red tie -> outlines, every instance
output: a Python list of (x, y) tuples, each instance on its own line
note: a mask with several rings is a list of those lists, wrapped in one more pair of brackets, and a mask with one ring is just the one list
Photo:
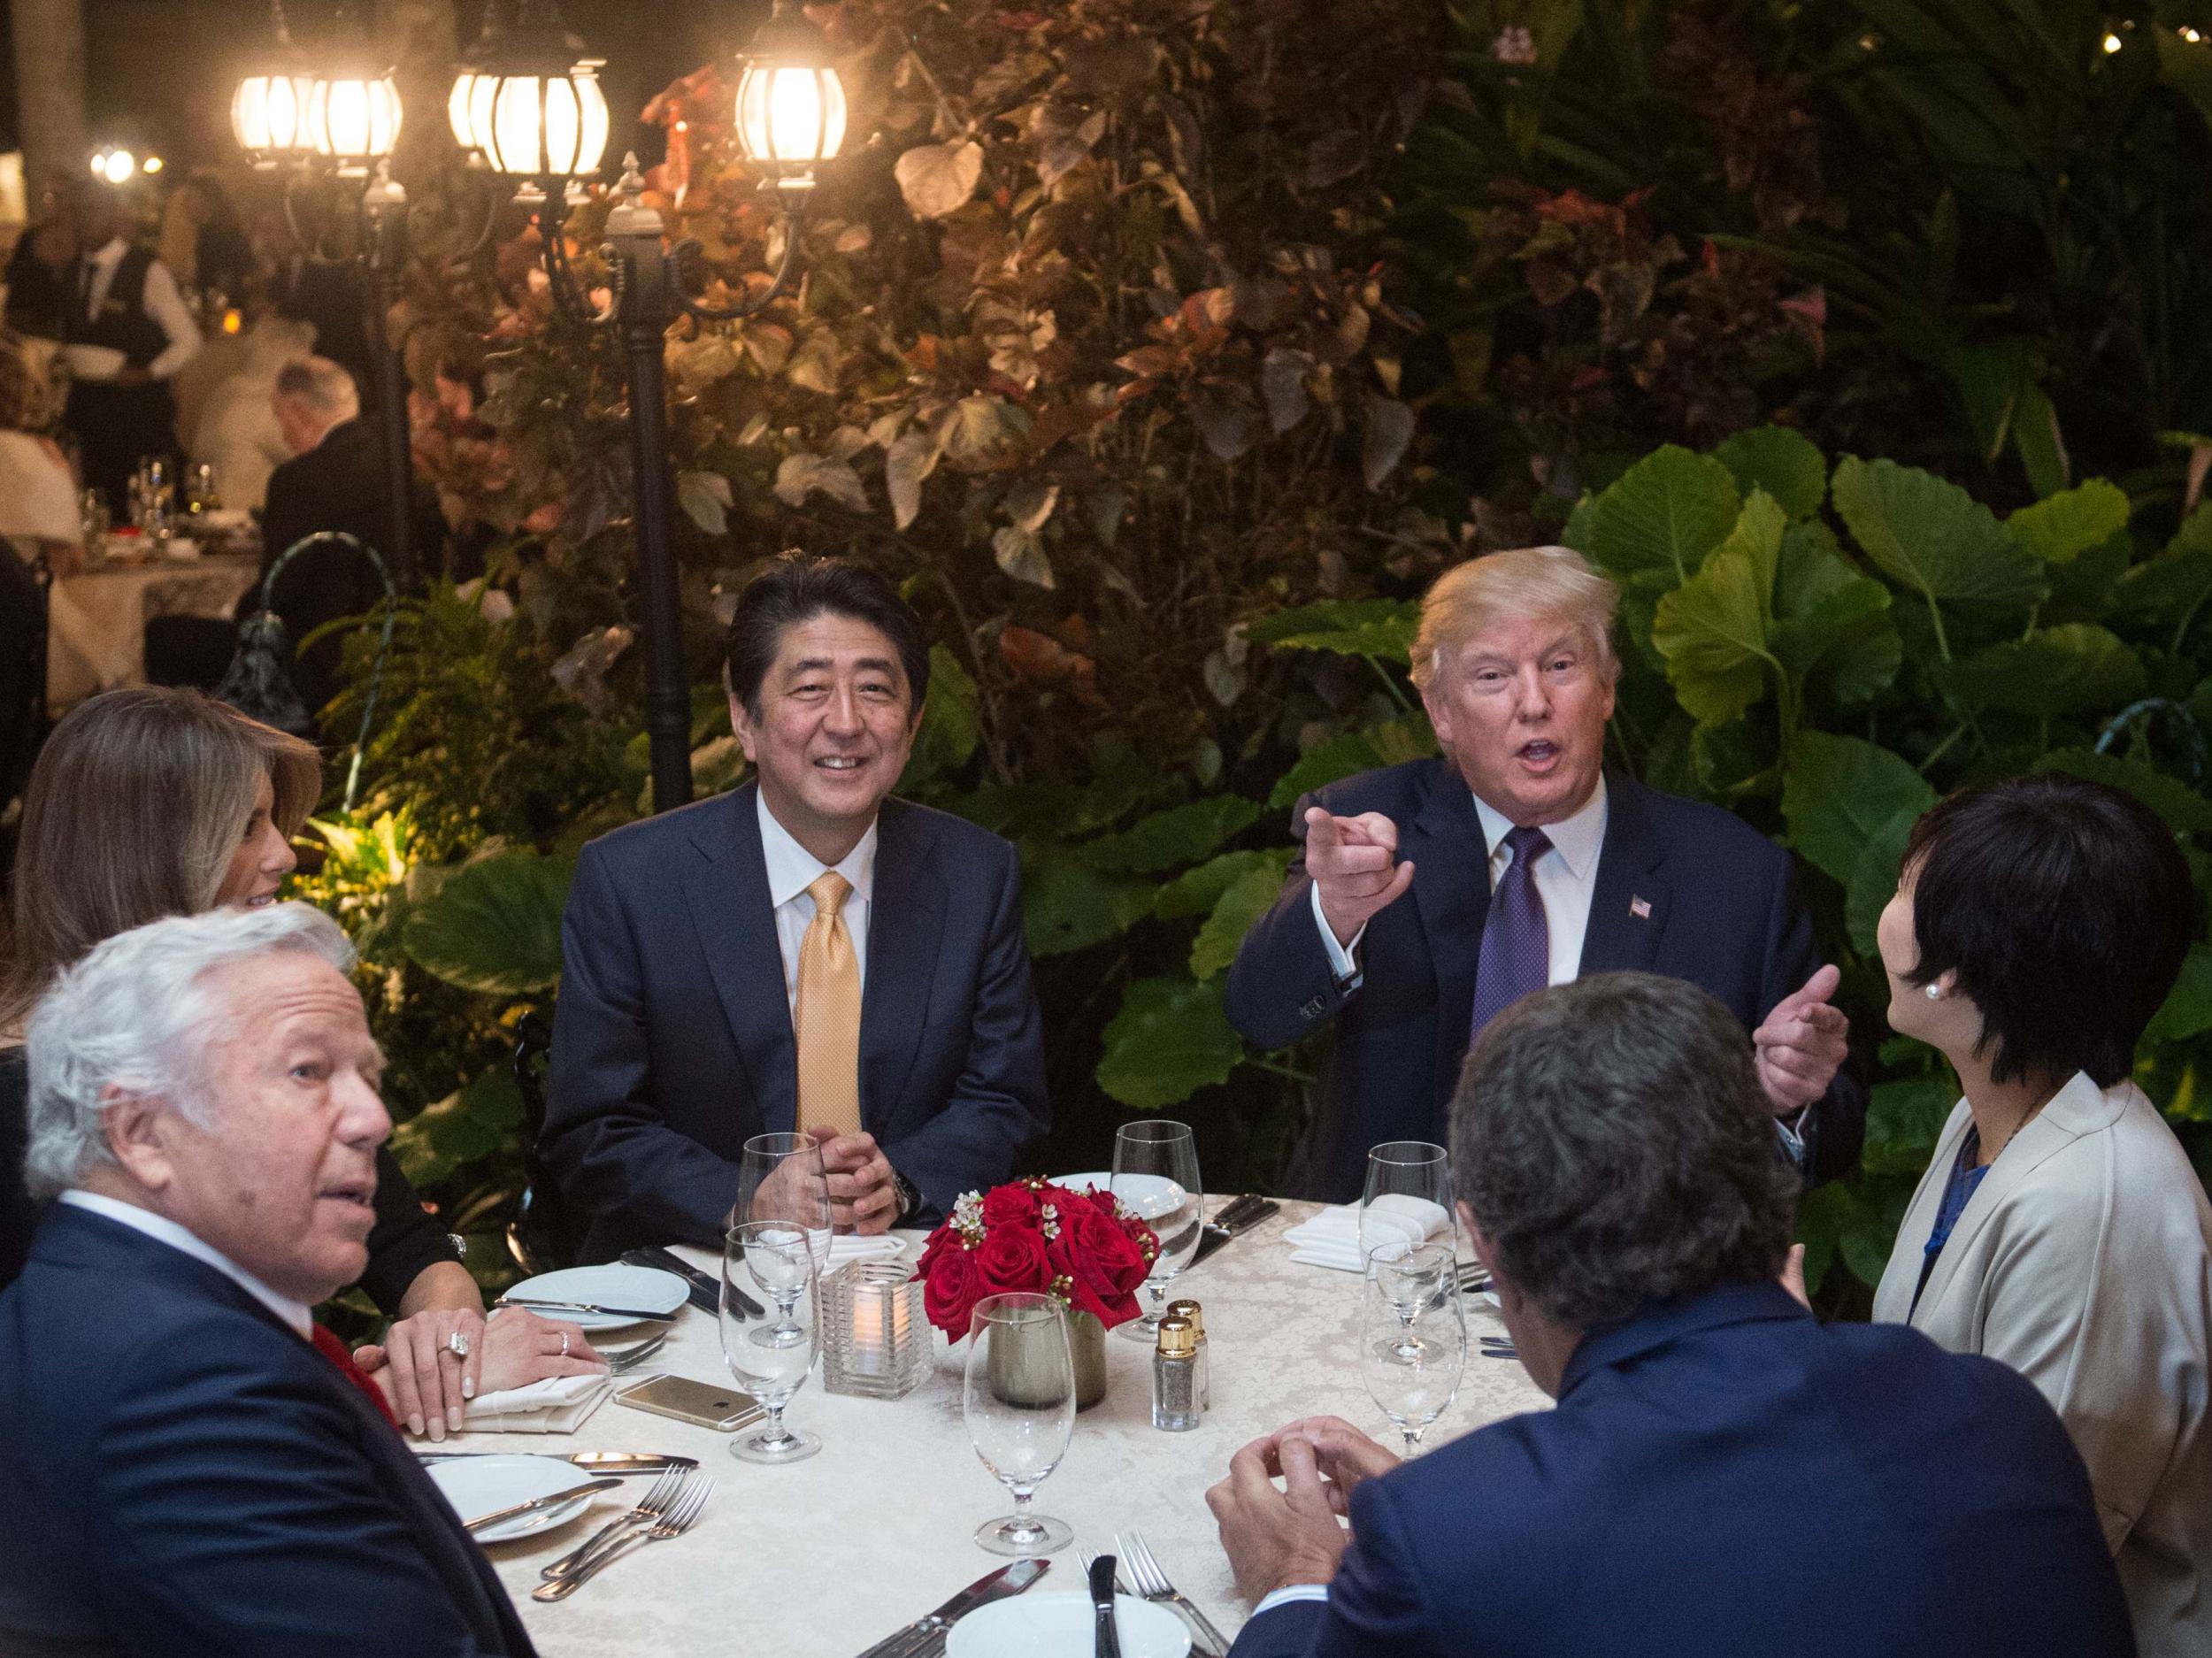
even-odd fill
[(369, 1398), (383, 1418), (396, 1429), (396, 1420), (380, 1389), (355, 1362), (348, 1347), (326, 1327), (318, 1324), (311, 1326), (312, 1346), (334, 1365), (344, 1378)]

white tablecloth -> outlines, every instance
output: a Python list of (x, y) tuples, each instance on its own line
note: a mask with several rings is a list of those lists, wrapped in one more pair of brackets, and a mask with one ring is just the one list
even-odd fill
[[(794, 1401), (787, 1419), (822, 1434), (826, 1447), (810, 1461), (775, 1469), (740, 1462), (727, 1454), (728, 1437), (608, 1402), (572, 1436), (466, 1434), (455, 1448), (563, 1454), (595, 1447), (692, 1455), (720, 1482), (699, 1524), (682, 1538), (641, 1547), (562, 1602), (529, 1600), (541, 1567), (620, 1509), (607, 1500), (550, 1535), (488, 1550), (545, 1658), (849, 1658), (1002, 1562), (972, 1540), (978, 1524), (1010, 1510), (1010, 1498), (976, 1459), (962, 1424), (960, 1348), (936, 1338), (936, 1370), (906, 1400), (887, 1402), (826, 1394), (818, 1370)], [(1054, 1556), (1048, 1585), (1081, 1589), (1078, 1549), (1111, 1550), (1116, 1529), (1141, 1529), (1171, 1578), (1230, 1634), (1246, 1619), (1202, 1496), (1240, 1446), (1302, 1415), (1337, 1413), (1395, 1446), (1395, 1433), (1366, 1394), (1355, 1357), (1359, 1281), (1354, 1275), (1293, 1265), (1280, 1232), (1313, 1212), (1313, 1205), (1285, 1203), (1285, 1212), (1189, 1272), (1176, 1289), (1203, 1303), (1213, 1362), (1212, 1410), (1198, 1431), (1169, 1434), (1149, 1426), (1148, 1348), (1108, 1333), (1108, 1397), (1079, 1416), (1067, 1457), (1038, 1493), (1036, 1508), (1072, 1525), (1077, 1543)], [(1517, 1362), (1480, 1357), (1473, 1338), (1503, 1328), (1470, 1301), (1471, 1357), (1457, 1401), (1429, 1433), (1431, 1445), (1507, 1416), (1548, 1405)], [(727, 1386), (713, 1317), (687, 1308), (664, 1350), (645, 1366)], [(650, 1482), (631, 1479), (618, 1495), (631, 1501)]]
[(86, 570), (56, 582), (50, 595), (48, 682), (49, 707), (56, 715), (95, 693), (145, 680), (144, 630), (148, 618), (164, 615), (188, 615), (227, 620), (258, 572), (258, 553), (207, 555), (194, 560), (161, 560), (141, 565), (107, 565)]

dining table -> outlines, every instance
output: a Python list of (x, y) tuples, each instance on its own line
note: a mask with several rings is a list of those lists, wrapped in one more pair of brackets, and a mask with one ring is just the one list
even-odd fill
[(125, 555), (94, 558), (83, 568), (55, 580), (50, 595), (47, 698), (50, 710), (57, 715), (96, 693), (145, 681), (145, 631), (147, 621), (157, 616), (180, 615), (228, 621), (238, 602), (257, 578), (261, 563), (258, 549), (196, 551), (190, 557), (172, 557), (133, 547)]
[[(730, 1455), (731, 1435), (606, 1401), (570, 1434), (467, 1432), (428, 1451), (500, 1451), (562, 1456), (593, 1449), (693, 1456), (718, 1484), (698, 1522), (681, 1536), (634, 1547), (561, 1601), (534, 1601), (541, 1570), (646, 1492), (646, 1477), (596, 1498), (585, 1516), (527, 1539), (486, 1548), (545, 1658), (853, 1658), (1006, 1562), (975, 1543), (978, 1525), (1011, 1511), (1011, 1499), (972, 1448), (962, 1411), (966, 1347), (933, 1331), (931, 1364), (918, 1389), (894, 1401), (825, 1393), (819, 1363), (790, 1404), (786, 1420), (822, 1437), (821, 1452), (804, 1462), (763, 1467)], [(1320, 1207), (1286, 1200), (1277, 1213), (1173, 1279), (1171, 1294), (1201, 1302), (1210, 1357), (1210, 1409), (1195, 1430), (1164, 1432), (1150, 1424), (1150, 1347), (1108, 1332), (1105, 1398), (1077, 1416), (1065, 1457), (1036, 1493), (1035, 1511), (1067, 1521), (1076, 1535), (1036, 1586), (1082, 1591), (1084, 1553), (1113, 1553), (1117, 1531), (1140, 1531), (1170, 1581), (1231, 1639), (1251, 1611), (1239, 1597), (1204, 1496), (1240, 1447), (1303, 1416), (1340, 1415), (1395, 1448), (1399, 1436), (1366, 1393), (1359, 1362), (1360, 1275), (1294, 1263), (1283, 1234)], [(1485, 1424), (1550, 1405), (1514, 1359), (1485, 1355), (1478, 1337), (1504, 1332), (1486, 1299), (1468, 1296), (1469, 1356), (1456, 1399), (1427, 1433), (1425, 1451)], [(669, 1326), (665, 1344), (620, 1384), (665, 1372), (728, 1387), (716, 1316), (687, 1305)], [(710, 1250), (677, 1251), (712, 1275), (720, 1268)], [(651, 1333), (649, 1327), (603, 1337), (611, 1347)], [(906, 1260), (918, 1256), (922, 1234), (906, 1233)]]

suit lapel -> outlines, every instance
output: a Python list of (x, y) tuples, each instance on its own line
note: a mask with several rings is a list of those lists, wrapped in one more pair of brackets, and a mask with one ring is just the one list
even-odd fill
[(1663, 854), (1655, 835), (1649, 833), (1647, 792), (1632, 779), (1607, 774), (1607, 821), (1577, 977), (1613, 971), (1649, 971), (1665, 927), (1671, 892), (1663, 868)]
[(887, 800), (881, 809), (870, 918), (860, 1042), (860, 1096), (863, 1126), (880, 1140), (890, 1131), (926, 1022), (945, 914), (946, 891), (926, 833), (926, 820), (895, 800)]
[(1425, 799), (1401, 839), (1400, 857), (1415, 863), (1413, 893), (1437, 982), (1435, 1074), (1440, 1110), (1453, 1094), (1468, 1043), (1476, 972), (1490, 896), (1486, 845), (1472, 798), (1455, 767), (1447, 760), (1432, 763)]
[(780, 951), (778, 944), (757, 813), (757, 785), (749, 785), (728, 795), (726, 809), (699, 812), (692, 840), (698, 855), (684, 880), (694, 929), (768, 1131), (788, 1132), (795, 1126), (796, 1051)]

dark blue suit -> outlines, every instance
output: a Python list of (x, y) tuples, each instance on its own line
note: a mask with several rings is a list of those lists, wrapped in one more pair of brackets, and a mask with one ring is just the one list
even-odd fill
[(216, 1269), (104, 1217), (58, 1203), (44, 1214), (24, 1272), (0, 1299), (0, 1513), (7, 1516), (7, 1541), (0, 1548), (0, 1652), (64, 1650), (189, 1658), (395, 1658), (420, 1655), (531, 1654), (533, 1648), (490, 1566), (396, 1433), (327, 1359)]
[[(796, 1128), (796, 1046), (770, 898), (753, 784), (728, 794), (618, 829), (583, 849), (563, 924), (564, 971), (553, 1040), (543, 1153), (569, 1201), (591, 1220), (583, 1255), (602, 1260), (633, 1244), (677, 1240), (719, 1247), (746, 1138)], [(1022, 929), (1018, 859), (1009, 842), (947, 814), (887, 799), (879, 814), (860, 1036), (861, 1124), (933, 1211), (947, 1213), (962, 1193), (1005, 1180), (1020, 1146), (1048, 1127), (1041, 1024)]]
[[(1320, 1115), (1292, 1167), (1286, 1186), (1294, 1194), (1341, 1203), (1360, 1195), (1367, 1149), (1394, 1139), (1446, 1143), (1448, 1107), (1468, 1046), (1477, 964), (1490, 897), (1486, 848), (1470, 789), (1448, 759), (1430, 759), (1360, 774), (1305, 796), (1294, 812), (1293, 833), (1303, 842), (1306, 810), (1316, 803), (1341, 817), (1379, 811), (1398, 826), (1398, 856), (1417, 865), (1410, 892), (1373, 917), (1357, 951), (1363, 979), (1349, 995), (1339, 988), (1316, 923), (1302, 856), (1292, 864), (1279, 902), (1244, 939), (1229, 974), (1225, 1007), (1233, 1025), (1262, 1048), (1286, 1048), (1336, 1022)], [(1821, 964), (1788, 855), (1729, 811), (1656, 792), (1609, 771), (1607, 822), (1578, 972), (1640, 970), (1683, 979), (1709, 990), (1752, 1030)], [(1804, 1126), (1815, 1178), (1827, 1178), (1855, 1164), (1863, 1136), (1864, 1092), (1841, 1071)]]
[(1354, 1539), (1326, 1601), (1284, 1604), (1251, 1621), (1233, 1645), (1239, 1658), (2125, 1658), (2135, 1644), (2083, 1467), (2057, 1417), (2029, 1382), (1993, 1361), (1949, 1354), (1901, 1325), (1820, 1325), (1777, 1286), (1737, 1284), (1586, 1337), (1567, 1365), (1557, 1408), (1494, 1423), (1354, 1491)]

